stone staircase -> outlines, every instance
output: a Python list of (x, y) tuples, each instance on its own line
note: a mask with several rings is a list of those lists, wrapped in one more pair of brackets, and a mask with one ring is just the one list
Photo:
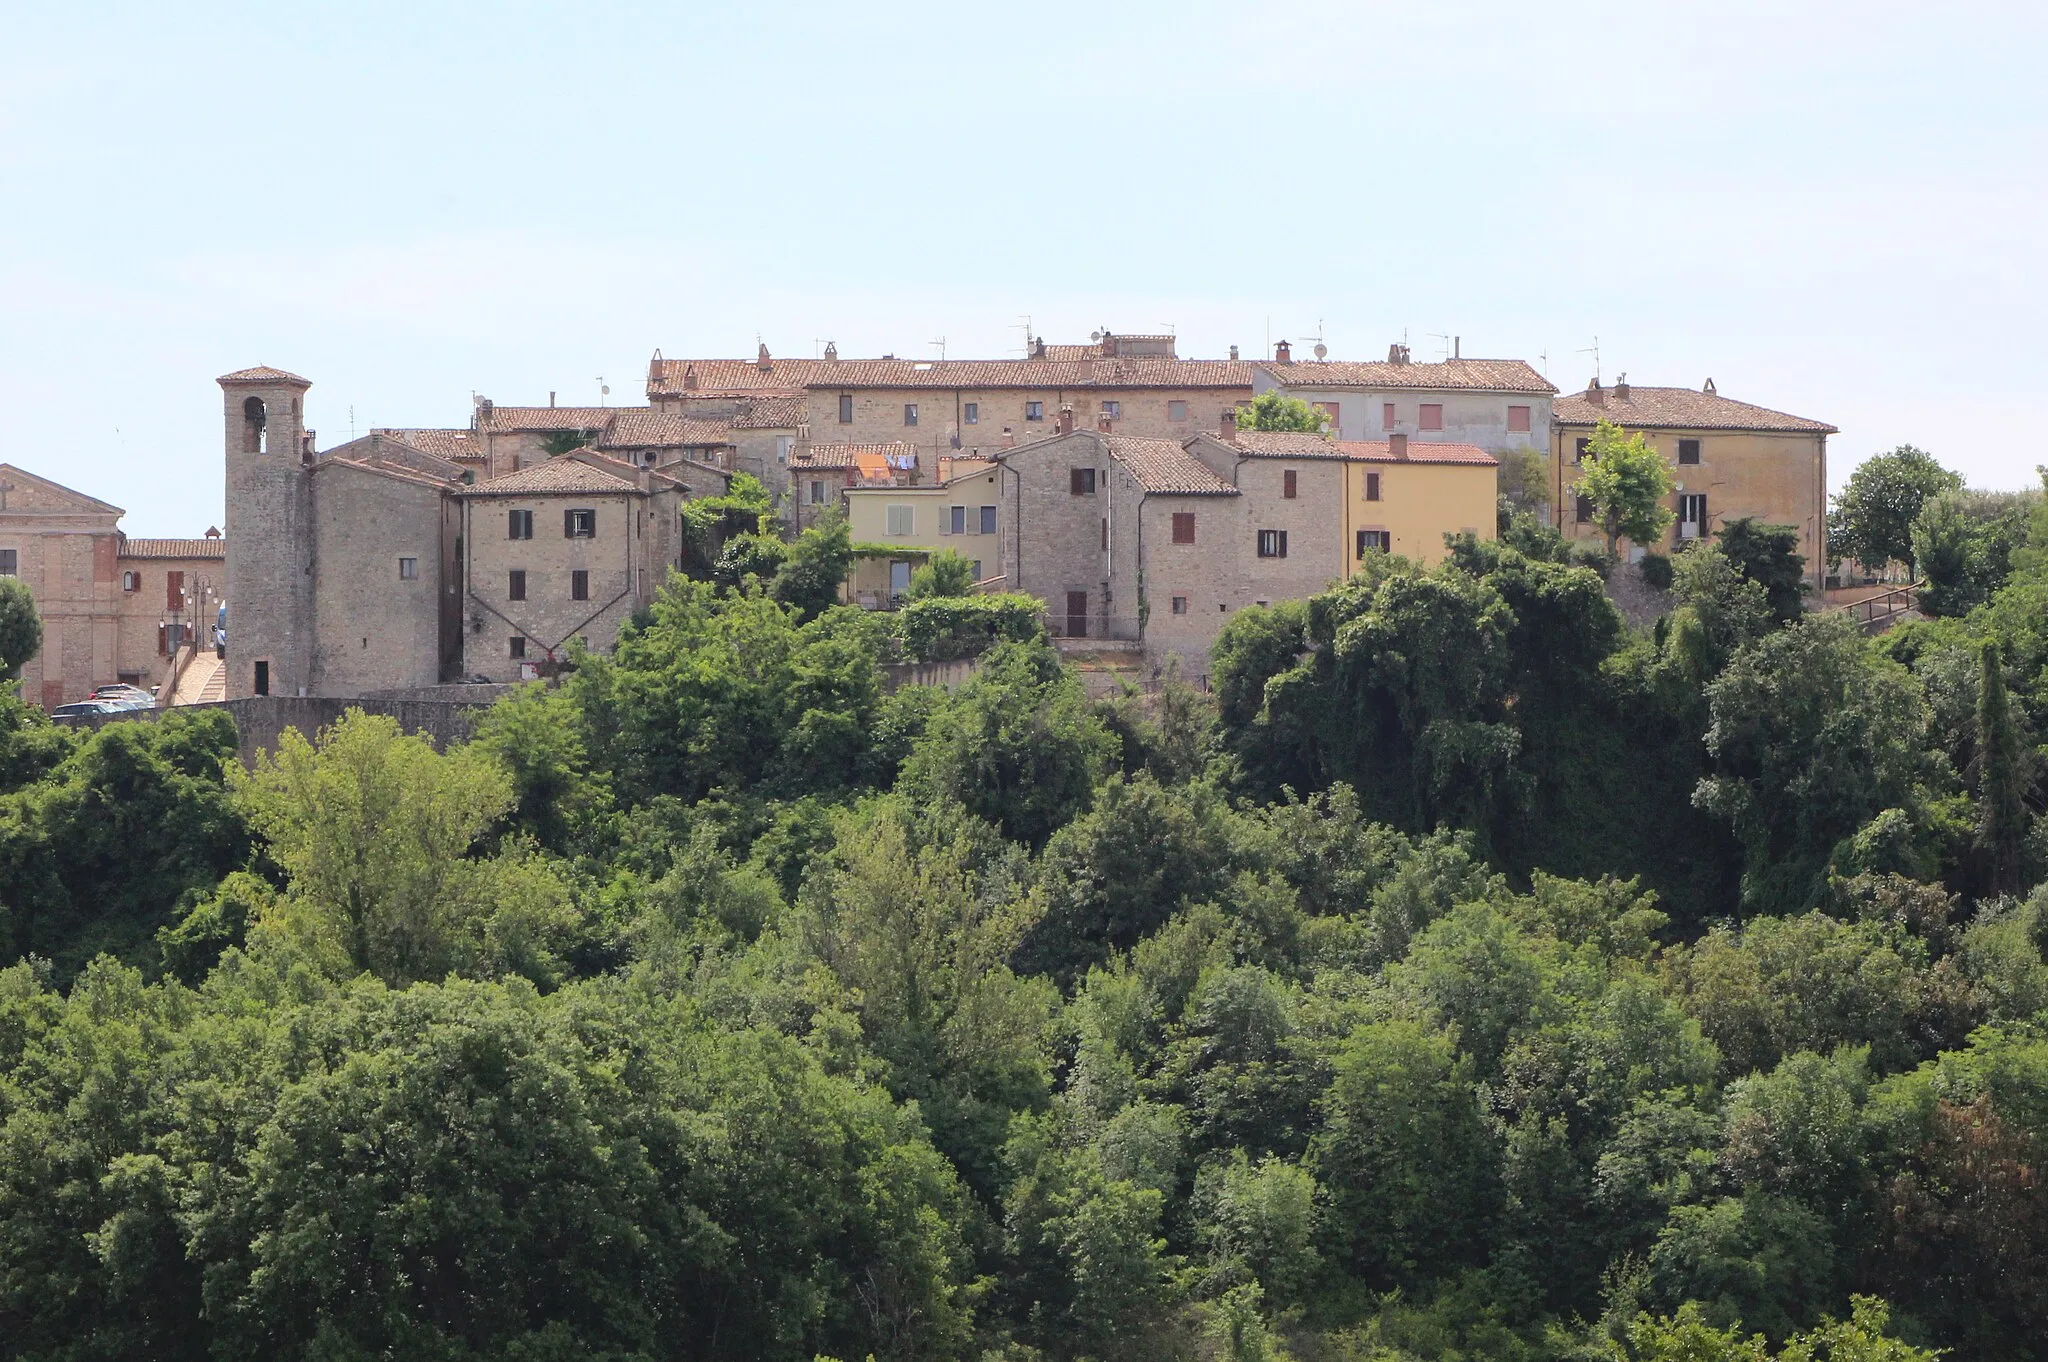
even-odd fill
[(197, 653), (181, 670), (175, 691), (169, 702), (173, 707), (225, 699), (226, 668), (210, 650)]

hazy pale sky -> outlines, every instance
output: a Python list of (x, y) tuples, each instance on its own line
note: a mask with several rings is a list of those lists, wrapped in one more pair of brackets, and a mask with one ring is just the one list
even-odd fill
[(846, 355), (1016, 354), (1024, 316), (1049, 340), (1175, 328), (1186, 356), (1323, 334), (1335, 358), (1374, 358), (1405, 333), (1421, 359), (1458, 334), (1466, 355), (1527, 357), (1567, 390), (1591, 376), (1596, 335), (1604, 378), (1695, 386), (1832, 422), (1831, 480), (1872, 452), (1911, 441), (1984, 486), (2031, 485), (2048, 416), (2048, 6), (2025, 4), (1288, 3), (752, 4), (45, 4), (9, 0), (0, 24), (0, 457), (126, 507), (131, 535), (194, 535), (222, 517), (220, 372), (263, 362), (305, 374), (323, 447), (373, 425), (462, 425), (476, 391), (506, 403), (573, 402), (638, 403), (648, 355), (811, 354), (828, 338)]

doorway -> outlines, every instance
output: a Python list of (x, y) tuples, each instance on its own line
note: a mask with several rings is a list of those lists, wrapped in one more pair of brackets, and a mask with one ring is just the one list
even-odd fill
[(1088, 593), (1084, 591), (1068, 591), (1066, 595), (1066, 636), (1072, 638), (1085, 638), (1088, 634)]

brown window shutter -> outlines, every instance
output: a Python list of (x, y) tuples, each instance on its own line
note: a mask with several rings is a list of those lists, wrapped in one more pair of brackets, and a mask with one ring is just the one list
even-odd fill
[(185, 604), (183, 588), (184, 575), (183, 571), (169, 571), (166, 578), (166, 609), (174, 612), (183, 610)]
[(574, 511), (565, 509), (564, 514), (564, 531), (565, 537), (574, 537)]

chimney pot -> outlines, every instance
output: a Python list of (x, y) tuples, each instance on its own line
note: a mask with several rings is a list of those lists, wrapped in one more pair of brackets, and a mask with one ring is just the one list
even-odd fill
[(1717, 389), (1712, 378), (1708, 377), (1703, 386), (1702, 392), (1707, 395), (1717, 395)]
[(1290, 342), (1283, 339), (1275, 343), (1275, 361), (1280, 364), (1287, 365), (1292, 363)]
[(1614, 388), (1615, 395), (1618, 400), (1625, 401), (1629, 400), (1630, 388), (1625, 373), (1618, 375), (1617, 382)]
[(1006, 450), (1014, 448), (1016, 441), (1012, 427), (1004, 426), (1001, 433), (1001, 447)]
[(1590, 383), (1584, 394), (1587, 401), (1595, 407), (1605, 407), (1605, 393), (1596, 377)]
[(549, 406), (552, 410), (556, 405), (556, 392), (551, 389), (549, 396)]
[(1070, 407), (1061, 407), (1056, 420), (1056, 434), (1063, 435), (1072, 433), (1074, 429), (1074, 410)]
[(765, 343), (759, 343), (756, 364), (759, 370), (766, 372), (773, 368), (769, 350)]
[(832, 341), (827, 341), (823, 354), (824, 359), (828, 361), (837, 361), (838, 357), (836, 342)]
[(1098, 416), (1098, 431), (1105, 433), (1113, 433), (1113, 421), (1109, 412), (1101, 412)]
[(1114, 334), (1105, 330), (1102, 334), (1100, 345), (1101, 353), (1103, 357), (1113, 358), (1118, 356), (1117, 342)]
[(1235, 410), (1227, 410), (1221, 415), (1220, 431), (1221, 439), (1227, 443), (1234, 443), (1237, 436)]
[(1229, 360), (1233, 362), (1239, 361), (1240, 357), (1239, 348), (1236, 344), (1229, 345)]
[(699, 386), (699, 378), (693, 364), (688, 364), (683, 377), (682, 386), (685, 390), (696, 390)]
[(1388, 442), (1390, 456), (1396, 460), (1405, 461), (1408, 457), (1408, 436), (1404, 433), (1396, 432), (1389, 435)]

